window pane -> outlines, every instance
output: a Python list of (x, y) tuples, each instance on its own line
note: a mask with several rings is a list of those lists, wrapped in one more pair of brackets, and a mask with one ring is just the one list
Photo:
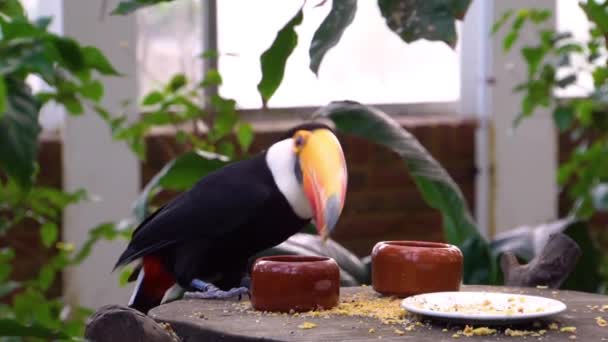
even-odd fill
[[(584, 42), (588, 41), (590, 37), (589, 32), (590, 25), (583, 11), (579, 6), (578, 1), (568, 0), (558, 0), (557, 5), (557, 25), (558, 31), (564, 31), (571, 32), (576, 40)], [(558, 76), (564, 76), (569, 74), (578, 69), (576, 83), (564, 89), (556, 89), (556, 95), (565, 97), (584, 96), (592, 92), (594, 88), (593, 83), (593, 78), (589, 72), (581, 71), (581, 67), (587, 63), (584, 57), (580, 56), (575, 56), (571, 61), (571, 67), (566, 68), (562, 67), (559, 71)], [(600, 64), (604, 63), (603, 58), (597, 62)]]
[(181, 0), (165, 4), (156, 5), (137, 12), (138, 28), (138, 35), (137, 58), (139, 70), (140, 94), (144, 95), (151, 90), (168, 81), (170, 77), (177, 73), (184, 73), (191, 78), (199, 80), (202, 73), (202, 64), (198, 56), (202, 51), (201, 16), (201, 0)]
[[(322, 0), (306, 2), (303, 23), (297, 28), (299, 44), (288, 61), (283, 83), (269, 103), (269, 107), (287, 107), (325, 104), (330, 101), (348, 99), (368, 103), (400, 103), (454, 101), (459, 99), (459, 52), (442, 43), (423, 41), (406, 44), (386, 26), (375, 1), (358, 1), (359, 8), (353, 22), (346, 30), (339, 44), (327, 54), (321, 66), (318, 79), (308, 68), (308, 47), (316, 29), (328, 13), (332, 2), (327, 0), (323, 6), (314, 8)], [(218, 0), (218, 47), (221, 53), (219, 68), (225, 82), (220, 91), (225, 96), (235, 98), (241, 107), (254, 108), (262, 106), (257, 91), (257, 84), (261, 77), (259, 57), (271, 44), (278, 30), (297, 12), (303, 1), (287, 0)]]

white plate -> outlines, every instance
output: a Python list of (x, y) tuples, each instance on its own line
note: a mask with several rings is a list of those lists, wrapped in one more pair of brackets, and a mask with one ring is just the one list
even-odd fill
[(502, 324), (519, 323), (530, 320), (548, 317), (559, 313), (565, 310), (566, 306), (563, 302), (553, 299), (543, 297), (508, 293), (486, 292), (473, 292), (462, 291), (458, 292), (442, 292), (422, 294), (402, 299), (401, 306), (409, 312), (438, 319), (471, 323), (487, 323)]

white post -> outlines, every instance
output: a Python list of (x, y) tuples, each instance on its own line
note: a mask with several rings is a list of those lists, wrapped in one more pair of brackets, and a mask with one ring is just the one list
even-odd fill
[[(538, 110), (532, 118), (524, 120), (520, 126), (513, 130), (513, 121), (520, 111), (521, 95), (513, 93), (514, 86), (526, 78), (526, 66), (520, 54), (520, 48), (524, 42), (534, 42), (537, 38), (536, 33), (527, 26), (523, 29), (518, 43), (508, 55), (504, 53), (502, 47), (503, 32), (491, 37), (490, 27), (509, 8), (517, 9), (526, 7), (547, 8), (556, 13), (556, 0), (514, 1), (474, 0), (465, 19), (462, 36), (461, 83), (461, 110), (463, 114), (476, 115), (480, 121), (476, 141), (476, 149), (478, 173), (476, 183), (476, 217), (482, 233), (490, 239), (496, 234), (523, 224), (532, 224), (554, 219), (557, 215), (557, 197), (558, 191), (556, 181), (557, 157), (557, 141), (550, 115), (546, 110)], [(546, 24), (555, 26), (555, 21)]]
[[(76, 117), (67, 117), (63, 134), (63, 166), (64, 188), (70, 192), (84, 187), (91, 196), (99, 197), (98, 201), (82, 203), (69, 208), (64, 215), (64, 239), (79, 246), (86, 240), (89, 230), (100, 223), (128, 217), (140, 186), (139, 164), (135, 156), (128, 149), (125, 143), (112, 141), (108, 126), (88, 108), (84, 116)], [(105, 94), (103, 104), (112, 112), (119, 113), (121, 101), (138, 97), (135, 50), (136, 42), (136, 15), (122, 16), (106, 16), (100, 20), (100, 11), (103, 1), (63, 0), (63, 31), (66, 36), (73, 37), (83, 44), (92, 45), (100, 48), (117, 69), (126, 76), (104, 79)], [(93, 250), (90, 257), (81, 265), (64, 273), (64, 293), (68, 301), (94, 308), (107, 304), (125, 304), (129, 299), (130, 288), (119, 288), (116, 274), (110, 273), (115, 262), (125, 246), (124, 242), (115, 241), (110, 243), (100, 242)], [(108, 1), (108, 11), (112, 9), (119, 1)]]
[[(492, 42), (493, 55), (491, 69), (495, 84), (489, 88), (490, 92), (493, 129), (490, 132), (491, 158), (494, 171), (492, 185), (494, 189), (493, 200), (494, 204), (490, 214), (494, 219), (493, 233), (500, 233), (520, 225), (540, 223), (557, 218), (558, 189), (556, 180), (557, 164), (557, 136), (549, 111), (544, 109), (537, 110), (533, 117), (523, 120), (520, 126), (513, 130), (513, 121), (520, 111), (522, 94), (513, 92), (513, 88), (526, 78), (527, 68), (520, 51), (524, 44), (537, 44), (539, 38), (535, 28), (527, 24), (520, 34), (518, 42), (508, 54), (503, 53), (502, 39), (506, 31), (501, 32)], [(506, 10), (528, 7), (549, 9), (555, 15), (545, 24), (549, 27), (555, 27), (555, 18), (557, 9), (556, 0), (514, 0), (510, 1), (493, 1), (493, 21), (500, 17)]]
[(461, 37), (461, 82), (460, 101), (462, 114), (476, 116), (478, 120), (478, 128), (476, 134), (476, 165), (477, 171), (475, 188), (476, 192), (476, 204), (475, 217), (482, 235), (489, 237), (490, 217), (489, 213), (490, 193), (490, 168), (488, 136), (488, 130), (490, 118), (490, 103), (488, 84), (488, 79), (491, 56), (489, 33), (491, 25), (492, 7), (492, 1), (484, 0), (474, 0), (471, 4), (462, 26)]

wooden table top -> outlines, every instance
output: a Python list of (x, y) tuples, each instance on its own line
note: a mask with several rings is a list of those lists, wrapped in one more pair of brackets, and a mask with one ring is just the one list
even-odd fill
[[(533, 341), (538, 340), (561, 341), (608, 341), (608, 326), (601, 327), (595, 317), (601, 317), (608, 321), (608, 310), (601, 311), (601, 307), (608, 304), (608, 296), (571, 291), (557, 291), (549, 289), (497, 287), (485, 286), (463, 286), (462, 291), (489, 291), (536, 295), (562, 300), (568, 307), (567, 311), (546, 320), (539, 321), (534, 325), (509, 327), (518, 333), (526, 329), (530, 335), (525, 337), (514, 337), (505, 335), (506, 327), (489, 327), (498, 329), (494, 335), (468, 337), (462, 334), (463, 325), (450, 325), (446, 322), (425, 320), (415, 324), (416, 316), (406, 316), (406, 322), (387, 324), (375, 317), (365, 317), (334, 314), (324, 317), (312, 317), (306, 314), (295, 315), (259, 313), (251, 308), (249, 301), (189, 300), (181, 300), (162, 305), (152, 310), (149, 315), (157, 321), (168, 323), (177, 334), (188, 341), (374, 341), (378, 340), (401, 341), (453, 341), (460, 339), (482, 341)], [(380, 297), (369, 287), (350, 287), (341, 289), (341, 301), (352, 300), (352, 296)], [(576, 332), (560, 331), (564, 327), (576, 327)], [(313, 323), (314, 328), (304, 329), (304, 323)], [(394, 299), (389, 303), (398, 307), (400, 300)], [(481, 327), (475, 324), (473, 328)]]

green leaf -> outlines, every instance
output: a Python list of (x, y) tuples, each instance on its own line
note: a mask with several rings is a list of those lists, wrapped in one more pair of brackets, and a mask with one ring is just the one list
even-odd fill
[(222, 78), (218, 71), (214, 69), (212, 69), (207, 71), (205, 77), (201, 83), (200, 86), (204, 87), (213, 86), (218, 86), (222, 84)]
[(276, 91), (281, 83), (284, 76), (285, 68), (287, 60), (294, 50), (298, 42), (298, 38), (295, 27), (301, 24), (303, 19), (303, 8), (300, 8), (296, 15), (278, 32), (271, 46), (262, 54), (260, 59), (261, 63), (262, 77), (257, 86), (258, 92), (260, 93), (264, 107), (266, 107), (267, 103)]
[(440, 211), (443, 219), (444, 237), (450, 242), (461, 248), (465, 257), (464, 272), (464, 283), (496, 283), (498, 275), (495, 260), (491, 258), (487, 243), (478, 231), (467, 204), (459, 188), (446, 171), (426, 150), (417, 139), (386, 114), (375, 108), (366, 106), (355, 102), (346, 101), (344, 102), (334, 102), (318, 110), (312, 117), (326, 117), (335, 123), (337, 131), (342, 134), (351, 134), (388, 148), (400, 155), (406, 165), (425, 201), (432, 207)]
[(24, 83), (11, 80), (7, 80), (7, 87), (8, 95), (7, 110), (0, 120), (0, 164), (6, 173), (17, 181), (22, 188), (30, 188), (33, 181), (38, 149), (38, 136), (41, 130), (38, 120), (40, 105), (28, 88)]
[(457, 5), (452, 1), (438, 0), (378, 0), (378, 4), (382, 15), (384, 17), (389, 28), (393, 31), (403, 40), (408, 43), (421, 39), (426, 39), (432, 41), (440, 41), (444, 42), (454, 49), (457, 43), (456, 24), (456, 17), (463, 17), (461, 13), (455, 13), (455, 9), (466, 9), (471, 1), (459, 1)]
[(229, 161), (226, 157), (216, 154), (204, 151), (192, 151), (184, 154), (178, 157), (175, 161), (159, 180), (159, 185), (166, 189), (178, 191), (183, 191), (190, 188), (203, 177), (212, 172), (226, 165)]
[(518, 38), (519, 35), (517, 31), (510, 31), (505, 37), (503, 40), (503, 50), (505, 51), (509, 51), (515, 42)]
[(592, 193), (593, 203), (596, 210), (604, 212), (608, 211), (608, 183), (601, 183), (592, 188)]
[(583, 9), (586, 14), (588, 19), (596, 25), (600, 29), (603, 34), (608, 33), (608, 13), (606, 10), (605, 4), (601, 4), (594, 0), (590, 0), (592, 1), (579, 2), (579, 6)]
[(182, 88), (183, 87), (187, 84), (187, 79), (185, 75), (183, 74), (177, 74), (172, 77), (166, 88), (166, 91), (175, 92)]
[(19, 0), (4, 0), (0, 2), (0, 13), (4, 14), (9, 17), (14, 18), (25, 18), (25, 13), (24, 9)]
[(608, 68), (599, 66), (593, 70), (592, 74), (595, 86), (598, 87), (602, 86), (606, 81), (608, 78)]
[(318, 28), (315, 33), (312, 40), (309, 51), (310, 59), (310, 69), (317, 75), (323, 58), (327, 52), (339, 42), (345, 29), (350, 25), (354, 18), (357, 10), (357, 0), (333, 0), (330, 12)]
[(59, 230), (57, 224), (56, 224), (52, 222), (47, 222), (41, 226), (40, 235), (41, 233), (41, 239), (43, 243), (47, 248), (53, 245), (56, 241), (58, 237), (58, 232)]
[(164, 97), (163, 94), (158, 91), (152, 91), (144, 97), (142, 103), (144, 106), (148, 106), (155, 105), (163, 101)]
[(553, 112), (553, 118), (556, 125), (561, 132), (563, 132), (570, 128), (574, 120), (574, 112), (572, 107), (568, 106), (558, 106)]
[(70, 71), (75, 72), (82, 71), (86, 65), (84, 53), (81, 50), (80, 45), (74, 40), (70, 38), (61, 37), (57, 36), (53, 36), (52, 42), (57, 50), (61, 59), (63, 63)]
[(546, 53), (546, 49), (540, 46), (538, 47), (525, 47), (521, 50), (522, 54), (528, 65), (528, 75), (531, 79), (536, 73), (540, 64)]
[(23, 324), (17, 320), (11, 319), (0, 319), (0, 333), (2, 336), (17, 337), (35, 337), (47, 339), (68, 339), (70, 337), (61, 332), (50, 329), (41, 325), (35, 324)]
[(213, 129), (209, 133), (209, 139), (214, 142), (222, 138), (231, 132), (238, 121), (238, 116), (236, 110), (236, 102), (231, 99), (225, 99), (218, 96), (214, 96), (211, 101), (217, 112), (217, 115), (214, 122)]
[(3, 76), (0, 75), (0, 118), (1, 120), (4, 114), (4, 113), (7, 109), (7, 93), (6, 84)]
[(130, 14), (135, 11), (141, 8), (154, 5), (165, 2), (171, 2), (175, 0), (129, 0), (127, 1), (123, 1), (110, 13), (113, 15), (125, 15)]
[(44, 291), (48, 290), (54, 281), (55, 279), (56, 272), (52, 266), (51, 264), (46, 264), (41, 268), (38, 276), (38, 280), (37, 280), (39, 288), (43, 291)]
[(81, 49), (84, 58), (84, 62), (87, 67), (96, 70), (100, 73), (104, 75), (113, 76), (121, 76), (119, 74), (108, 60), (98, 48), (91, 46), (86, 46)]
[(248, 151), (248, 150), (251, 145), (253, 141), (254, 135), (254, 131), (250, 123), (241, 122), (237, 125), (236, 132), (236, 136), (242, 151), (244, 152)]
[(70, 114), (77, 115), (83, 114), (84, 112), (84, 108), (82, 105), (81, 101), (73, 94), (67, 94), (59, 97), (58, 100), (61, 104), (63, 104)]
[(496, 34), (505, 24), (512, 16), (515, 12), (511, 9), (510, 9), (506, 11), (501, 15), (501, 16), (493, 25), (491, 31), (492, 34)]
[(101, 82), (97, 80), (93, 80), (93, 81), (88, 82), (81, 87), (80, 91), (83, 96), (96, 102), (99, 102), (103, 96), (104, 90), (104, 88)]

